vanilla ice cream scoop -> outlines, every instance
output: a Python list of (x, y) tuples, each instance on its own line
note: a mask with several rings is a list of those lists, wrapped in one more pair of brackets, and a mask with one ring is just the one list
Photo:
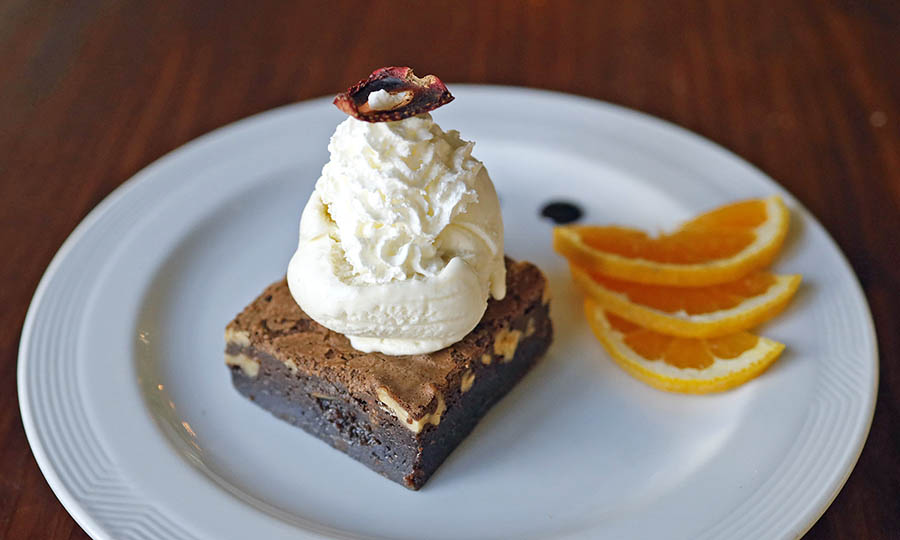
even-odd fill
[[(321, 325), (347, 336), (354, 348), (366, 352), (377, 351), (392, 355), (429, 353), (459, 341), (474, 328), (483, 315), (489, 296), (499, 299), (505, 295), (505, 273), (502, 218), (495, 189), (483, 164), (471, 155), (473, 143), (462, 140), (456, 131), (443, 131), (427, 112), (396, 121), (369, 122), (350, 117), (338, 126), (329, 144), (330, 157), (301, 216), (299, 245), (286, 274), (291, 293), (302, 309)], [(404, 98), (373, 91), (367, 105), (374, 111), (383, 105), (394, 106)]]

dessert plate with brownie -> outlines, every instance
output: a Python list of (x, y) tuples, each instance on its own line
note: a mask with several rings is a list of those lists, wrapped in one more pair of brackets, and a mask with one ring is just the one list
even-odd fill
[[(851, 269), (820, 224), (772, 180), (720, 147), (662, 121), (600, 102), (532, 89), (445, 84), (434, 76), (418, 77), (408, 68), (382, 68), (340, 94), (263, 113), (206, 135), (152, 164), (109, 196), (73, 233), (49, 267), (29, 309), (20, 346), (19, 389), (23, 420), (37, 461), (54, 491), (79, 524), (95, 538), (598, 538), (602, 537), (775, 538), (800, 535), (820, 516), (851, 472), (872, 421), (878, 357), (869, 312)], [(616, 368), (591, 336), (566, 264), (552, 252), (551, 237), (555, 222), (576, 220), (635, 223), (660, 231), (717, 202), (780, 194), (794, 218), (777, 266), (804, 275), (805, 285), (784, 315), (766, 326), (766, 334), (791, 343), (791, 349), (766, 373), (735, 390), (706, 396), (673, 395), (643, 385)]]

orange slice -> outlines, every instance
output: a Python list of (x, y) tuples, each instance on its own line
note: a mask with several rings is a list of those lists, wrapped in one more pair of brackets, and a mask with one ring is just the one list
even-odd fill
[(762, 199), (756, 199), (730, 204), (703, 214), (684, 224), (675, 232), (652, 237), (638, 230), (615, 226), (562, 226), (554, 228), (554, 248), (573, 263), (609, 277), (641, 283), (676, 286), (704, 286), (734, 281), (769, 264), (774, 258), (783, 243), (788, 228), (789, 212), (778, 195)]
[(801, 281), (801, 275), (776, 275), (766, 272), (755, 272), (734, 282), (695, 288), (639, 284), (613, 279), (573, 266), (572, 273), (575, 283), (605, 310), (647, 329), (673, 336), (692, 338), (707, 338), (723, 336), (748, 329), (764, 322), (781, 312), (795, 293)]
[(593, 332), (616, 363), (634, 377), (654, 387), (667, 391), (700, 394), (723, 391), (747, 382), (764, 372), (778, 357), (785, 347), (780, 343), (744, 332), (740, 332), (722, 337), (702, 340), (666, 336), (640, 327), (605, 311), (589, 297), (585, 302), (585, 312)]

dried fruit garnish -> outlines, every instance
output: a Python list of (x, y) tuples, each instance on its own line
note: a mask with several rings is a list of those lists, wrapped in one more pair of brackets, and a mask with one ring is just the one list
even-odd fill
[(335, 97), (334, 104), (345, 113), (359, 120), (370, 122), (378, 122), (395, 121), (431, 111), (455, 99), (444, 84), (434, 74), (420, 78), (415, 76), (412, 69), (408, 67), (384, 67), (375, 71), (368, 77)]

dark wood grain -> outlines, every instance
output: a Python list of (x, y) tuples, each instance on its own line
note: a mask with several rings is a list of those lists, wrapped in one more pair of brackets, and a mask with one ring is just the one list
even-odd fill
[(0, 271), (0, 535), (13, 539), (87, 538), (56, 500), (37, 468), (21, 427), (15, 387), (16, 356), (23, 317), (39, 278), (60, 244), (90, 209), (128, 177), (164, 153), (212, 129), (254, 113), (297, 100), (333, 93), (381, 64), (412, 65), (420, 73), (437, 73), (446, 81), (484, 82), (549, 88), (604, 99), (666, 118), (720, 143), (753, 162), (789, 189), (822, 221), (849, 258), (867, 292), (879, 334), (881, 373), (877, 410), (869, 439), (850, 481), (807, 537), (888, 539), (900, 536), (900, 207), (900, 8), (894, 0), (862, 2), (649, 1), (609, 2), (527, 1), (380, 2), (193, 2), (5, 0), (0, 7), (0, 237), (6, 255)]

